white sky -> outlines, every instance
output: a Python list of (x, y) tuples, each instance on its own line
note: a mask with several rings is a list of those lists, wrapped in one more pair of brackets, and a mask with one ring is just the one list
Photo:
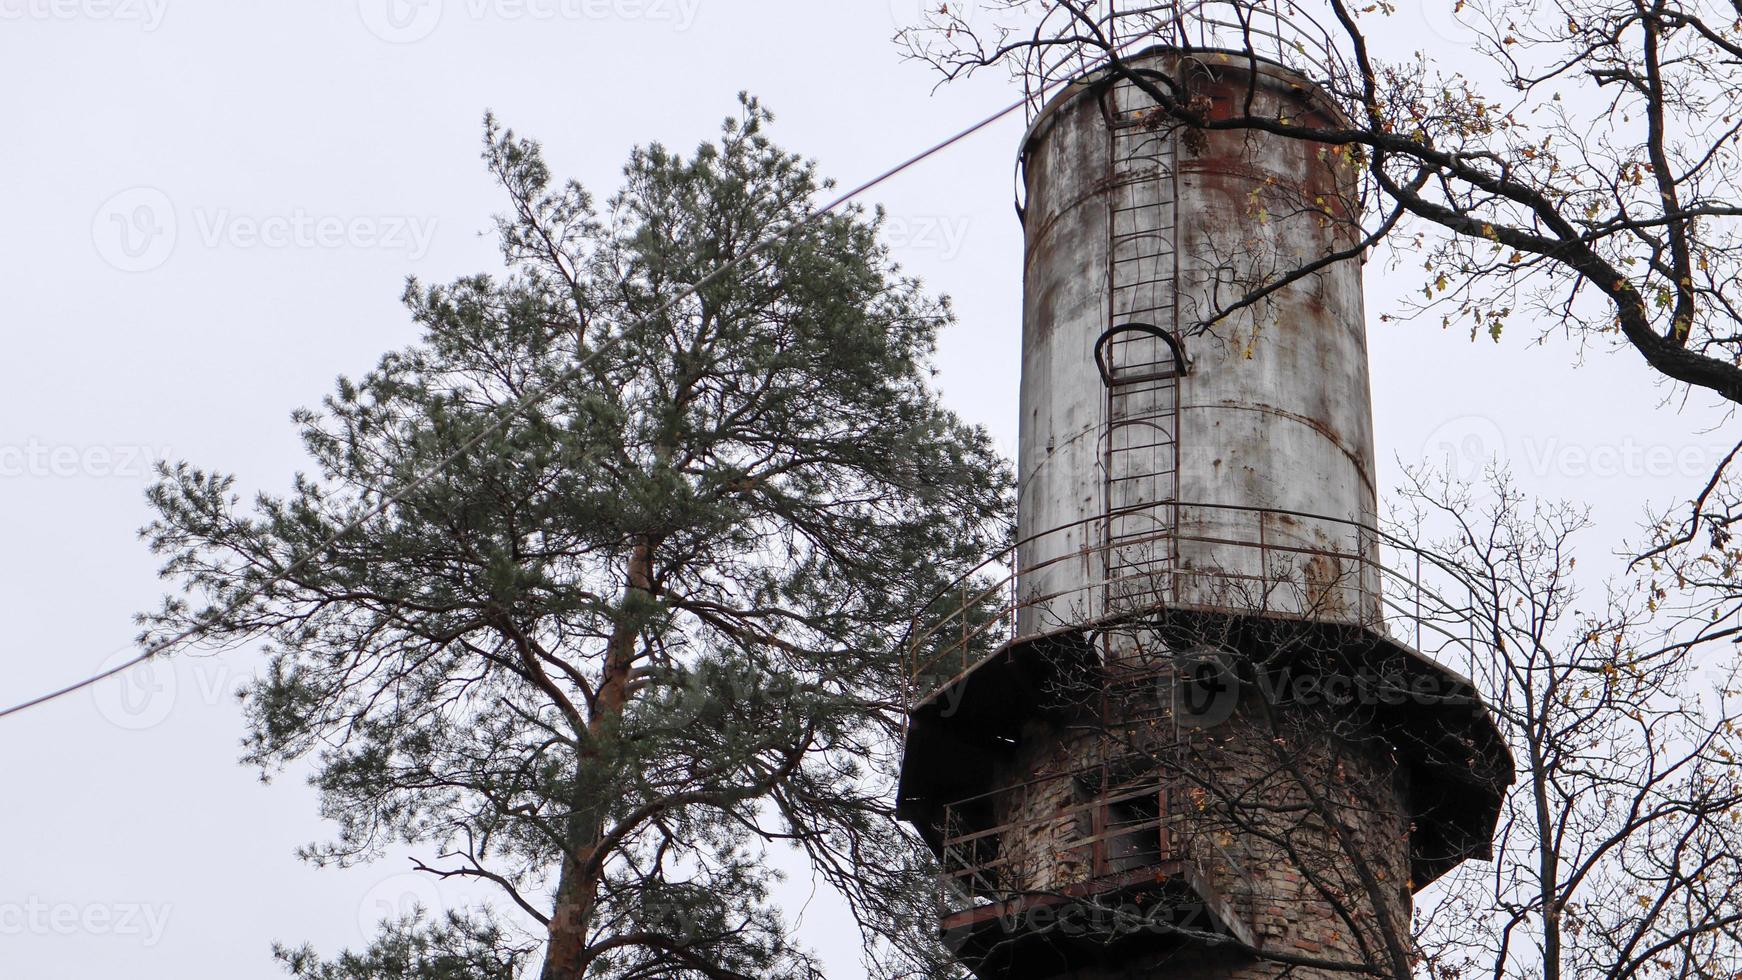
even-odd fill
[[(1013, 98), (999, 77), (936, 92), (926, 69), (901, 62), (889, 36), (921, 0), (426, 0), (391, 19), (386, 0), (0, 0), (0, 372), (0, 614), (11, 627), (0, 649), (0, 701), (8, 704), (86, 674), (130, 648), (131, 616), (162, 595), (152, 559), (136, 539), (151, 457), (182, 458), (240, 475), (243, 488), (282, 488), (303, 463), (288, 414), (415, 335), (397, 300), (408, 272), (434, 282), (497, 266), (489, 219), (503, 202), (477, 160), (483, 110), (544, 142), (552, 168), (608, 195), (631, 144), (657, 140), (685, 150), (712, 134), (746, 88), (777, 112), (776, 139), (851, 185)], [(267, 787), (235, 762), (241, 726), (231, 693), (259, 661), (245, 652), (218, 659), (183, 658), (0, 724), (0, 977), (19, 980), (124, 975), (140, 980), (274, 976), (268, 943), (311, 941), (326, 952), (361, 944), (365, 926), (410, 894), (436, 905), (450, 897), (394, 863), (343, 873), (301, 865), (292, 849), (329, 831), (295, 773)], [(1522, 329), (1498, 348), (1425, 323), (1380, 325), (1376, 317), (1414, 278), (1372, 267), (1368, 279), (1377, 432), (1383, 461), (1478, 445), (1509, 454), (1526, 488), (1590, 503), (1601, 527), (1585, 548), (1596, 558), (1634, 528), (1646, 498), (1667, 502), (1728, 444), (1722, 433), (1699, 433), (1695, 413), (1672, 413), (1633, 354), (1595, 354), (1577, 371), (1567, 346), (1526, 347)], [(1010, 202), (1018, 117), (879, 189), (901, 261), (956, 300), (962, 323), (944, 338), (939, 378), (953, 407), (1014, 446), (1022, 240)], [(804, 921), (805, 936), (849, 977), (858, 974), (852, 941), (829, 902), (818, 897)], [(1460, 35), (1449, 15), (1406, 12), (1386, 27), (1396, 45), (1452, 45)], [(295, 233), (324, 219), (342, 230), (327, 237)]]

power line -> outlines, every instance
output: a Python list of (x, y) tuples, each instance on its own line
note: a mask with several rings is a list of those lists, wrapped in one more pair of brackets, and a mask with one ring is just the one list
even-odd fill
[[(605, 339), (550, 386), (530, 391), (512, 403), (495, 419), (419, 475), (346, 524), (316, 546), (265, 581), (232, 598), (221, 612), (225, 615), (262, 594), (302, 568), (342, 538), (358, 530), (419, 489), (522, 413), (544, 401), (563, 383), (575, 377), (595, 357), (623, 337), (622, 331)], [(1024, 98), (916, 154), (846, 192), (778, 232), (746, 249), (659, 306), (652, 315), (658, 317), (756, 256), (886, 181), (1003, 119), (1030, 103), (1029, 96)], [(210, 631), (210, 619), (148, 646), (143, 652), (113, 667), (0, 711), (0, 720), (72, 694), (138, 666)]]

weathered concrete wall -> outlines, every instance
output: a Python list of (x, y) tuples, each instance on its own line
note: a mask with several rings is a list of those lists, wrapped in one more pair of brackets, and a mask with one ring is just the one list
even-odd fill
[[(1353, 192), (1354, 168), (1314, 145), (1238, 132), (1138, 131), (1149, 143), (1164, 142), (1153, 187), (1173, 193), (1171, 278), (1144, 288), (1172, 291), (1172, 301), (1144, 301), (1144, 316), (1166, 317), (1189, 357), (1189, 372), (1178, 384), (1178, 411), (1171, 433), (1177, 446), (1177, 489), (1157, 484), (1151, 495), (1199, 506), (1158, 507), (1154, 526), (1177, 528), (1179, 544), (1155, 566), (1173, 571), (1161, 585), (1174, 604), (1301, 614), (1342, 622), (1376, 622), (1378, 581), (1356, 558), (1376, 547), (1345, 521), (1371, 525), (1375, 518), (1374, 455), (1360, 262), (1342, 261), (1216, 323), (1203, 322), (1251, 287), (1349, 245), (1348, 227), (1337, 221)], [(1023, 611), (1018, 632), (1031, 635), (1105, 613), (1104, 558), (1098, 552), (1106, 532), (1108, 392), (1094, 363), (1095, 341), (1128, 313), (1135, 264), (1114, 262), (1112, 209), (1133, 196), (1131, 153), (1117, 148), (1109, 119), (1131, 122), (1145, 115), (1147, 101), (1127, 84), (1111, 89), (1084, 84), (1062, 94), (1040, 115), (1026, 142), (1027, 236), (1019, 462), (1023, 598), (1058, 596)], [(1224, 115), (1245, 99), (1250, 79), (1244, 62), (1187, 61), (1165, 52), (1147, 56), (1149, 65), (1186, 79)], [(1333, 112), (1293, 73), (1267, 65), (1259, 73), (1254, 109), (1310, 122)], [(1258, 513), (1265, 508), (1324, 518)]]
[(1110, 141), (1094, 97), (1079, 91), (1052, 116), (1042, 116), (1028, 145), (1025, 286), (1018, 462), (1022, 483), (1019, 500), (1019, 532), (1024, 539), (1045, 530), (1062, 529), (1019, 548), (1019, 568), (1034, 568), (1050, 560), (1058, 563), (1021, 579), (1018, 587), (1023, 598), (1064, 593), (1058, 600), (1022, 612), (1018, 632), (1043, 631), (1076, 621), (1099, 610), (1101, 594), (1075, 591), (1100, 577), (1100, 562), (1085, 553), (1080, 561), (1057, 559), (1100, 544), (1099, 525), (1082, 522), (1102, 516), (1105, 499), (1101, 453), (1107, 400), (1093, 357), (1093, 344), (1105, 327), (1108, 298), (1109, 207), (1104, 188), (1110, 169)]

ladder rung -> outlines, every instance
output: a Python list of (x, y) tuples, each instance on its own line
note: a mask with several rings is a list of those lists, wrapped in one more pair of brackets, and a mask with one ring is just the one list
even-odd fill
[(1176, 444), (1176, 440), (1170, 437), (1164, 440), (1128, 445), (1113, 445), (1109, 447), (1111, 453), (1116, 456), (1123, 455), (1129, 456), (1145, 453), (1150, 450), (1161, 449), (1172, 449)]
[(1115, 454), (1124, 454), (1128, 455), (1140, 453), (1156, 449), (1170, 449), (1176, 444), (1171, 441), (1165, 441), (1126, 446), (1118, 446), (1112, 447), (1111, 452)]
[[(1159, 198), (1125, 204), (1115, 203), (1112, 207), (1116, 230), (1120, 221), (1134, 216), (1139, 212), (1149, 211), (1166, 212), (1170, 228), (1173, 224), (1172, 217), (1176, 203), (1172, 198)], [(1155, 234), (1148, 230), (1151, 226), (1146, 225), (1142, 228), (1118, 234)]]
[(1109, 421), (1109, 434), (1121, 428), (1140, 428), (1161, 429), (1161, 426), (1151, 424), (1162, 420), (1176, 418), (1176, 413), (1170, 408), (1159, 407), (1154, 410), (1142, 413), (1119, 413)]

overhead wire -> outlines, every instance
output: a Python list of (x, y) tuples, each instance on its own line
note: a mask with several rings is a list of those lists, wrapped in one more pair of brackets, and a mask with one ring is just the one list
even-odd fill
[[(496, 433), (522, 413), (540, 404), (565, 382), (579, 374), (590, 361), (623, 337), (622, 330), (608, 337), (549, 386), (531, 390), (506, 406), (494, 419), (431, 466), (340, 527), (320, 543), (263, 582), (232, 597), (223, 610), (172, 635), (149, 644), (142, 652), (102, 671), (0, 710), (0, 720), (78, 692), (128, 671), (210, 632), (221, 617), (266, 593), (310, 563), (344, 537), (356, 532), (443, 473), (448, 467)], [(898, 175), (1030, 105), (1034, 95), (1026, 96), (911, 156), (846, 191), (782, 229), (757, 242), (661, 304), (650, 316), (661, 316), (758, 255)]]

